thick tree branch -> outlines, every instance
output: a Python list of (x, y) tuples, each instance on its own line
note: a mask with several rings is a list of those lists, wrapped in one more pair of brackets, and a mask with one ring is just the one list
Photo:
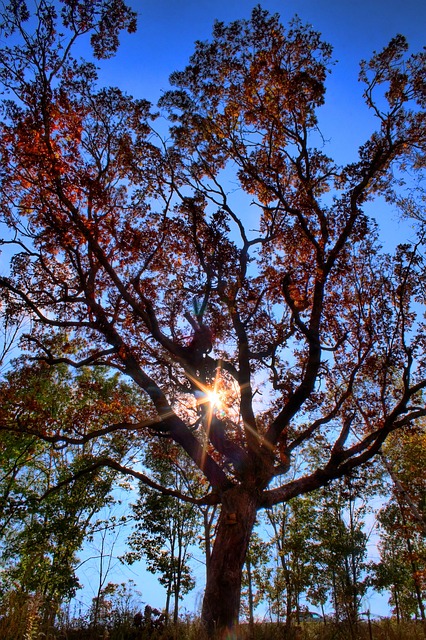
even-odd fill
[(153, 489), (164, 495), (175, 497), (180, 500), (193, 504), (208, 505), (220, 504), (220, 499), (218, 494), (214, 493), (207, 494), (201, 498), (195, 498), (190, 495), (182, 493), (176, 490), (165, 487), (145, 474), (122, 464), (109, 457), (102, 457), (76, 472), (64, 480), (58, 483), (53, 487), (49, 488), (39, 499), (41, 501), (45, 499), (50, 495), (77, 481), (81, 478), (93, 473), (103, 468), (107, 468), (112, 469), (124, 475), (133, 477)]

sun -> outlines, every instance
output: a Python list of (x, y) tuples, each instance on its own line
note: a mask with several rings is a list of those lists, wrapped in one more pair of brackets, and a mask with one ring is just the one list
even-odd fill
[(212, 408), (220, 409), (222, 406), (222, 402), (219, 394), (216, 390), (212, 389), (206, 391), (206, 402), (210, 404)]
[(220, 368), (218, 366), (215, 377), (209, 386), (200, 382), (196, 377), (188, 376), (193, 383), (195, 388), (194, 394), (198, 408), (204, 404), (208, 413), (217, 417), (224, 418), (228, 412), (230, 406), (230, 402), (229, 385), (226, 384), (226, 379), (223, 379)]

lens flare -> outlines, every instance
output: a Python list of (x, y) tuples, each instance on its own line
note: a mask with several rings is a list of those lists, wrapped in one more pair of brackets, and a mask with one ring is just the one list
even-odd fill
[(211, 408), (221, 409), (222, 407), (222, 402), (219, 394), (216, 390), (212, 389), (214, 390), (207, 390), (206, 393), (206, 401), (213, 407)]

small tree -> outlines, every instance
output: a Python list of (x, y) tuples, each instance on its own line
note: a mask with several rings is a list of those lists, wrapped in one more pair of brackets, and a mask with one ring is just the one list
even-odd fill
[(265, 597), (268, 591), (266, 582), (270, 576), (270, 572), (268, 568), (270, 557), (270, 549), (268, 543), (255, 531), (251, 537), (250, 544), (246, 558), (242, 578), (242, 599), (241, 606), (242, 612), (248, 620), (251, 630), (253, 630), (255, 609)]
[[(163, 495), (141, 483), (139, 487), (139, 499), (132, 507), (135, 522), (134, 530), (128, 540), (131, 551), (125, 555), (126, 562), (132, 563), (143, 558), (147, 561), (147, 567), (150, 572), (159, 576), (159, 582), (166, 588), (165, 616), (169, 618), (170, 606), (173, 601), (173, 623), (178, 622), (179, 600), (195, 586), (188, 563), (190, 545), (194, 544), (197, 532), (200, 528), (200, 514), (195, 505), (182, 503), (176, 497)], [(144, 463), (151, 470), (156, 481), (160, 484), (174, 488), (177, 492), (181, 492), (184, 480), (177, 464), (176, 456), (179, 452), (166, 441), (145, 456)]]
[(284, 617), (288, 631), (294, 622), (299, 622), (300, 604), (300, 598), (309, 585), (312, 572), (312, 532), (315, 516), (314, 506), (310, 497), (300, 497), (290, 501), (284, 505), (279, 505), (267, 511), (267, 518), (272, 528), (273, 534), (271, 544), (275, 549), (275, 570), (271, 576), (272, 599), (271, 606), (278, 619)]
[(91, 625), (96, 628), (112, 628), (117, 635), (128, 633), (132, 629), (135, 616), (140, 612), (141, 606), (141, 593), (135, 589), (134, 582), (130, 580), (128, 583), (115, 584), (110, 582), (105, 585), (93, 600), (89, 612), (89, 620)]
[(391, 498), (379, 513), (380, 537), (379, 545), (381, 560), (376, 567), (376, 575), (379, 588), (390, 590), (390, 601), (393, 606), (398, 620), (407, 618), (412, 614), (418, 616), (426, 627), (425, 597), (426, 589), (426, 547), (424, 542), (426, 529), (426, 473), (426, 435), (424, 423), (420, 422), (415, 428), (403, 430), (392, 437), (384, 448), (382, 458), (390, 478)]
[[(118, 382), (117, 376), (109, 377), (101, 370), (82, 369), (77, 374), (64, 365), (55, 369), (42, 365), (27, 366), (15, 360), (14, 366), (0, 384), (0, 421), (4, 431), (0, 453), (2, 504), (0, 519), (3, 542), (1, 553), (3, 590), (6, 594), (18, 582), (20, 591), (30, 597), (37, 593), (39, 612), (42, 616), (45, 627), (51, 625), (62, 602), (73, 595), (79, 584), (76, 574), (78, 551), (90, 532), (92, 518), (109, 501), (115, 474), (113, 470), (97, 465), (88, 473), (87, 465), (102, 455), (102, 451), (114, 450), (122, 456), (127, 454), (132, 445), (131, 441), (124, 443), (120, 435), (108, 436), (108, 429), (95, 441), (86, 435), (92, 431), (103, 432), (106, 415), (108, 422), (114, 414), (117, 420), (125, 420), (139, 411), (130, 387)], [(74, 439), (79, 431), (78, 439), (87, 440), (85, 447), (69, 447), (65, 449), (60, 445), (59, 433), (73, 433)], [(74, 479), (69, 482), (71, 470)]]
[[(413, 614), (419, 615), (418, 591), (421, 566), (425, 562), (418, 564), (419, 558), (412, 542), (407, 549), (407, 538), (408, 532), (403, 527), (400, 510), (395, 503), (390, 503), (379, 512), (378, 517), (380, 539), (378, 545), (380, 556), (380, 561), (374, 565), (374, 585), (379, 591), (389, 590), (389, 603), (392, 607), (398, 622), (409, 620)], [(420, 589), (420, 599), (422, 594)]]
[(361, 495), (367, 496), (370, 490), (365, 485), (366, 478), (346, 478), (342, 481), (335, 482), (329, 487), (320, 491), (316, 503), (317, 515), (313, 528), (313, 544), (311, 549), (313, 562), (317, 565), (316, 582), (308, 591), (308, 596), (313, 602), (323, 603), (325, 593), (330, 594), (336, 620), (343, 620), (348, 623), (352, 638), (355, 637), (360, 605), (367, 588), (367, 570), (368, 566), (366, 561), (368, 536), (364, 528), (367, 509), (366, 501)]

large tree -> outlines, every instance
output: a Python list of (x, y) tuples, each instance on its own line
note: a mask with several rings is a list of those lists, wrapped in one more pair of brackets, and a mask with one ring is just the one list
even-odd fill
[[(151, 404), (146, 417), (152, 438), (167, 437), (183, 448), (205, 479), (206, 494), (200, 499), (182, 493), (180, 499), (221, 506), (203, 604), (203, 617), (209, 629), (232, 626), (238, 618), (241, 572), (257, 511), (316, 489), (345, 475), (377, 454), (389, 433), (426, 414), (421, 395), (426, 384), (422, 314), (424, 287), (422, 219), (416, 202), (415, 179), (424, 167), (425, 129), (425, 54), (408, 55), (406, 40), (399, 35), (360, 69), (365, 99), (378, 124), (347, 166), (338, 166), (325, 153), (316, 112), (324, 104), (326, 76), (331, 66), (331, 49), (312, 28), (295, 21), (287, 28), (258, 6), (249, 20), (215, 25), (211, 42), (198, 43), (187, 69), (170, 77), (174, 88), (160, 100), (173, 125), (168, 144), (154, 135), (149, 103), (129, 97), (116, 88), (96, 88), (96, 66), (72, 57), (73, 43), (89, 36), (99, 60), (115, 53), (120, 28), (135, 29), (134, 16), (121, 0), (62, 0), (60, 14), (54, 1), (39, 0), (31, 17), (23, 0), (17, 0), (3, 8), (2, 35), (13, 36), (0, 55), (4, 99), (0, 138), (0, 208), (12, 257), (10, 273), (0, 279), (9, 318), (25, 309), (34, 324), (27, 338), (28, 349), (51, 365), (64, 362), (77, 367), (102, 364), (132, 379)], [(385, 255), (378, 245), (374, 220), (369, 219), (365, 205), (382, 196), (419, 218), (419, 241), (399, 246), (394, 255)], [(162, 491), (176, 494), (133, 467), (121, 465), (112, 453), (99, 462), (134, 475)], [(322, 461), (313, 471), (304, 466), (289, 474), (297, 453), (309, 448)], [(411, 194), (402, 200), (395, 189), (409, 171)], [(110, 425), (128, 432), (142, 428), (140, 422)], [(68, 342), (53, 341), (52, 334), (66, 330)], [(54, 433), (65, 445), (70, 434)]]

